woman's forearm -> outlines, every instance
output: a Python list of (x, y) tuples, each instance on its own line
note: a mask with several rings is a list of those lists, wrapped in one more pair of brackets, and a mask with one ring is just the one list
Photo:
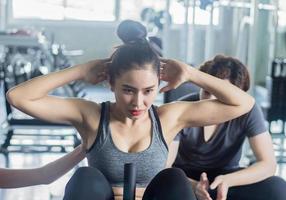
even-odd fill
[(230, 83), (225, 80), (220, 79), (210, 75), (202, 72), (194, 68), (190, 67), (189, 66), (188, 71), (189, 81), (194, 83), (207, 91), (215, 96), (219, 101), (229, 105), (238, 106), (243, 105), (241, 104), (247, 105), (251, 109), (254, 104), (254, 98), (249, 95), (248, 94), (237, 87)]
[(7, 97), (10, 103), (13, 105), (17, 104), (18, 101), (27, 100), (36, 100), (40, 99), (45, 96), (50, 92), (53, 90), (70, 82), (84, 78), (83, 77), (83, 73), (81, 68), (85, 66), (83, 65), (76, 65), (76, 66), (65, 69), (57, 72), (53, 72), (46, 75), (34, 78), (15, 87), (14, 87), (7, 92)]
[(42, 179), (40, 181), (41, 173), (39, 168), (31, 169), (1, 169), (0, 167), (0, 188), (16, 188), (30, 186), (40, 184), (41, 184)]
[(81, 144), (80, 146), (79, 146), (71, 152), (61, 158), (58, 159), (53, 162), (49, 163), (41, 168), (42, 176), (44, 177), (40, 178), (45, 182), (42, 184), (49, 184), (51, 183), (66, 173), (82, 160), (85, 158), (86, 154), (86, 150), (82, 148)]
[(225, 175), (226, 176), (228, 181), (229, 187), (237, 186), (246, 185), (258, 182), (263, 180), (275, 174), (276, 167), (275, 163), (270, 163), (261, 161), (249, 166), (249, 167), (236, 172)]
[(48, 184), (54, 181), (72, 168), (85, 157), (85, 151), (79, 146), (73, 151), (61, 158), (40, 168), (28, 169), (0, 169), (0, 188), (14, 188), (23, 187), (42, 184)]

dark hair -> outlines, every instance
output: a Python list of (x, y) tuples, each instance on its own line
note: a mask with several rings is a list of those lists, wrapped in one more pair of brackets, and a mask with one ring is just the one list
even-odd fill
[(151, 64), (152, 68), (159, 78), (160, 72), (160, 61), (158, 56), (149, 44), (146, 38), (147, 34), (146, 28), (140, 23), (135, 21), (130, 20), (126, 20), (122, 22), (118, 25), (117, 33), (118, 37), (124, 42), (124, 44), (116, 48), (115, 52), (111, 56), (112, 61), (109, 67), (110, 83), (111, 85), (114, 84), (116, 78), (122, 74), (122, 73), (131, 69), (145, 69), (147, 64)]
[(245, 65), (241, 63), (238, 59), (228, 56), (221, 55), (217, 55), (211, 60), (207, 61), (201, 65), (199, 69), (204, 72), (219, 78), (223, 79), (227, 79), (233, 84), (245, 91), (249, 90), (250, 84), (249, 73)]

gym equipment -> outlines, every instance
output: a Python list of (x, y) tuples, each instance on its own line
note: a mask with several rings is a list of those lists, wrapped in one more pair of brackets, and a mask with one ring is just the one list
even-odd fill
[(279, 163), (286, 163), (285, 147), (284, 142), (285, 144), (286, 130), (286, 104), (285, 100), (286, 96), (286, 58), (275, 58), (272, 62), (270, 73), (266, 79), (266, 86), (269, 93), (269, 106), (267, 109), (267, 120), (269, 123), (269, 132), (271, 133), (273, 140), (274, 148), (278, 164)]
[[(284, 124), (285, 122), (286, 124), (286, 104), (285, 100), (286, 96), (286, 59), (281, 58), (277, 58), (273, 60), (272, 65), (271, 72), (267, 79), (266, 84), (267, 82), (267, 88), (269, 92), (269, 100), (270, 106), (267, 113), (267, 119), (270, 123), (273, 121), (282, 120)], [(283, 128), (280, 133), (284, 135), (286, 134)]]
[(136, 168), (135, 164), (131, 163), (126, 163), (124, 166), (124, 181), (123, 196), (123, 200), (135, 200), (136, 186)]
[[(1, 51), (0, 56), (0, 75), (1, 91), (4, 101), (4, 105), (2, 111), (6, 112), (6, 119), (1, 125), (1, 138), (4, 138), (0, 145), (0, 153), (4, 154), (6, 161), (6, 167), (10, 166), (8, 154), (12, 152), (36, 153), (49, 152), (54, 153), (65, 152), (72, 147), (78, 145), (80, 142), (78, 138), (77, 133), (70, 125), (45, 122), (41, 120), (31, 118), (18, 110), (10, 106), (4, 95), (10, 88), (22, 82), (43, 74), (62, 69), (71, 66), (72, 62), (66, 53), (70, 53), (70, 56), (75, 56), (74, 52), (70, 52), (66, 51), (63, 45), (51, 43), (43, 33), (31, 33), (28, 31), (21, 30), (13, 32), (0, 32), (0, 39)], [(68, 96), (72, 97), (84, 95), (82, 91), (83, 85), (79, 82), (75, 82), (55, 90), (53, 94), (60, 96)], [(62, 130), (66, 130), (64, 134)]]

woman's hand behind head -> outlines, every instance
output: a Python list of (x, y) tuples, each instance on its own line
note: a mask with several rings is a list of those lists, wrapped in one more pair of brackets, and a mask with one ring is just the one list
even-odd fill
[(160, 90), (160, 92), (164, 92), (168, 91), (172, 89), (176, 89), (178, 87), (183, 83), (189, 81), (189, 77), (188, 79), (190, 73), (189, 70), (190, 68), (191, 67), (186, 64), (179, 61), (169, 59), (165, 59), (161, 58), (160, 61), (161, 61), (160, 78), (162, 80), (167, 82), (168, 84)]
[(92, 84), (97, 84), (108, 79), (108, 67), (111, 61), (110, 57), (106, 59), (102, 59), (94, 60), (87, 62), (84, 66), (83, 71), (84, 69), (83, 80), (85, 81)]

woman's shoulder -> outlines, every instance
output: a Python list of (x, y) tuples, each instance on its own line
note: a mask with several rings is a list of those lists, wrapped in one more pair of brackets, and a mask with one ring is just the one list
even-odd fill
[(175, 107), (176, 107), (174, 104), (174, 102), (170, 103), (165, 103), (159, 106), (154, 106), (154, 108), (158, 114), (158, 115), (160, 118), (167, 114), (168, 114), (169, 111)]
[(87, 112), (100, 112), (101, 108), (101, 104), (90, 100), (84, 99), (75, 98), (74, 100), (77, 106), (79, 106), (84, 113)]
[(84, 119), (82, 124), (78, 124), (76, 127), (83, 139), (86, 140), (87, 146), (87, 150), (92, 145), (96, 137), (98, 128), (99, 127), (103, 105), (102, 103), (97, 103), (93, 101), (87, 100), (81, 100), (80, 105), (81, 103), (83, 116)]
[(181, 101), (174, 101), (172, 102), (163, 104), (157, 107), (157, 111), (159, 116), (170, 115), (171, 115), (175, 116), (176, 114), (176, 113), (180, 114), (182, 109), (185, 109), (186, 104), (187, 105), (190, 106), (191, 104), (191, 102)]
[(98, 103), (90, 100), (82, 99), (78, 99), (74, 101), (76, 101), (76, 105), (80, 107), (81, 112), (84, 119), (83, 122), (83, 127), (92, 127), (97, 124), (98, 124), (100, 117), (101, 113), (102, 103)]
[(179, 116), (181, 115), (183, 107), (181, 105), (185, 103), (181, 101), (174, 101), (176, 102), (166, 103), (161, 105), (156, 108), (157, 113), (159, 118), (161, 122), (161, 123), (165, 124), (169, 124), (170, 125), (174, 123), (172, 122), (177, 122)]

